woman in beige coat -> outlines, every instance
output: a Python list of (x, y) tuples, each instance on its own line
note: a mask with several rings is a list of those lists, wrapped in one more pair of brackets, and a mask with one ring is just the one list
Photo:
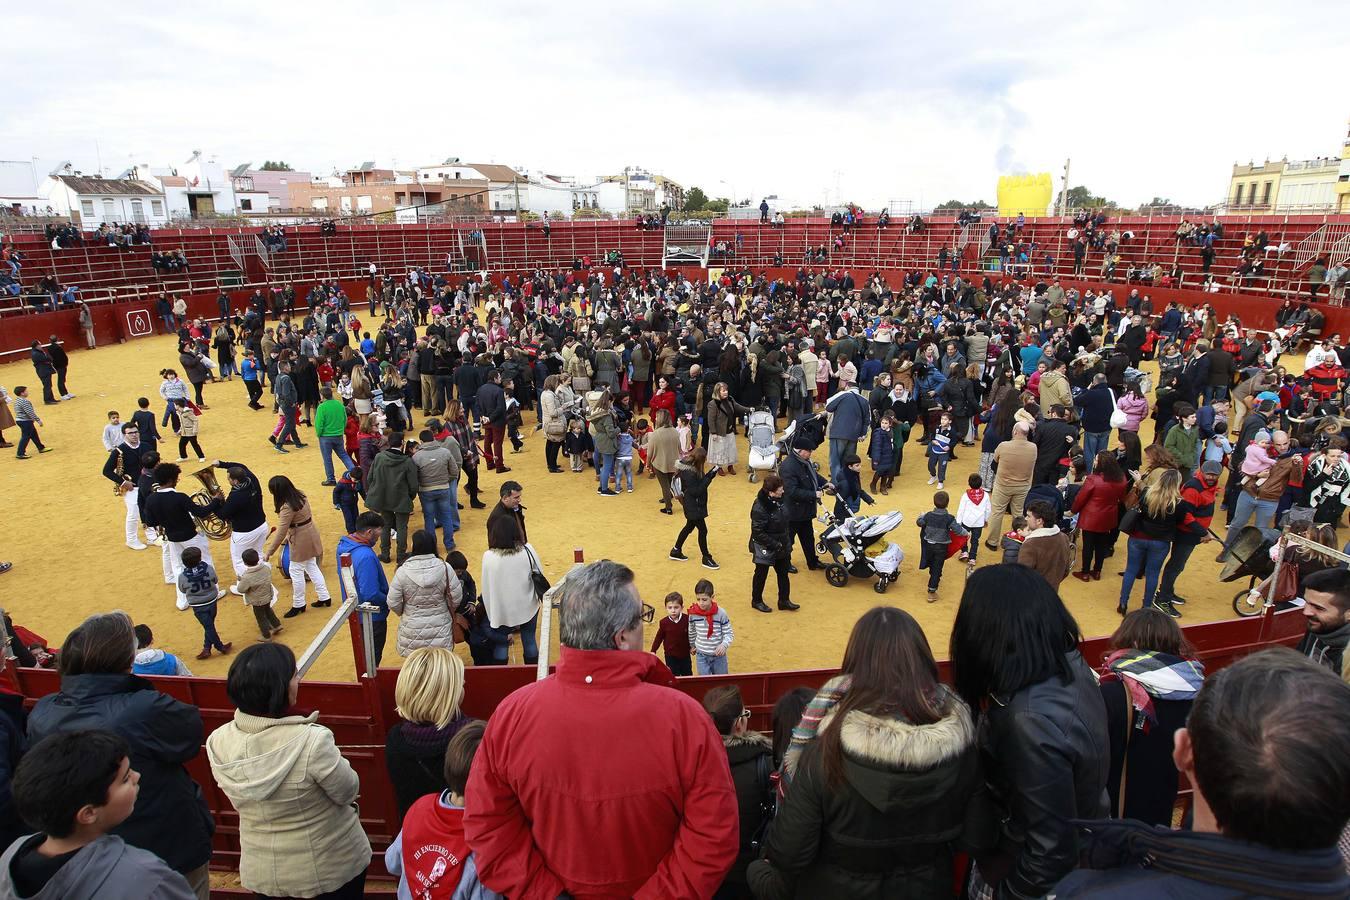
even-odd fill
[(358, 776), (339, 750), (330, 730), (316, 722), (319, 714), (287, 714), (296, 701), (299, 680), (293, 652), (283, 643), (263, 643), (248, 647), (235, 658), (228, 673), (227, 692), (236, 709), (233, 720), (214, 730), (205, 743), (213, 778), (239, 813), (240, 879), (244, 888), (266, 896), (355, 900), (364, 896), (366, 870), (371, 861), (371, 845), (361, 825), (355, 800), (360, 786)]
[(305, 576), (315, 584), (317, 608), (331, 606), (331, 597), (318, 561), (323, 553), (321, 534), (313, 521), (311, 508), (305, 495), (285, 476), (275, 476), (269, 480), (268, 487), (278, 515), (277, 526), (270, 534), (264, 549), (264, 557), (269, 558), (285, 543), (289, 543), (289, 572), (292, 583), (293, 598), (292, 607), (282, 617), (289, 618), (302, 614), (306, 608)]
[(678, 433), (673, 426), (669, 412), (663, 408), (655, 412), (654, 417), (655, 428), (646, 438), (646, 444), (648, 465), (660, 484), (662, 492), (662, 502), (661, 513), (669, 515), (673, 515), (672, 504), (671, 481), (680, 457), (680, 442)]

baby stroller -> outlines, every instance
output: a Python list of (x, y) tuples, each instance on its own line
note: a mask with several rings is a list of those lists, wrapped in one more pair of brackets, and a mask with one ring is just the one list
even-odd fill
[(774, 417), (766, 410), (757, 410), (748, 415), (747, 434), (749, 442), (748, 465), (750, 483), (756, 482), (760, 472), (772, 472), (777, 470), (781, 449), (775, 438)]
[(830, 555), (834, 561), (825, 565), (827, 583), (840, 588), (847, 585), (850, 575), (860, 578), (878, 577), (873, 590), (884, 594), (889, 584), (898, 580), (898, 568), (903, 559), (903, 552), (896, 543), (881, 540), (885, 535), (899, 526), (903, 520), (902, 512), (892, 511), (876, 515), (854, 517), (842, 520), (827, 512), (821, 514), (821, 519), (827, 526), (817, 544), (817, 553)]

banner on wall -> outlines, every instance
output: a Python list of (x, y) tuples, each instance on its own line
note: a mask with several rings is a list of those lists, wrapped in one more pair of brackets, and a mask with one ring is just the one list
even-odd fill
[(724, 272), (724, 268), (710, 268), (707, 270), (708, 274), (708, 282), (711, 286), (717, 284), (720, 280)]

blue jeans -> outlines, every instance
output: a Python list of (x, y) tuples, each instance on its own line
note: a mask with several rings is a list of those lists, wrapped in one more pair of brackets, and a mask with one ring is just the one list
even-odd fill
[(613, 473), (615, 465), (615, 453), (597, 453), (596, 455), (601, 458), (600, 471), (600, 481), (599, 485), (601, 490), (607, 490), (610, 478)]
[(224, 648), (223, 644), (215, 626), (215, 621), (217, 613), (217, 604), (213, 602), (203, 607), (192, 607), (194, 615), (202, 626), (204, 631), (204, 638), (203, 649), (209, 649), (213, 647), (223, 652)]
[(837, 485), (842, 484), (844, 480), (844, 467), (842, 461), (844, 456), (855, 452), (857, 441), (850, 439), (829, 438), (829, 464), (831, 481)]
[(34, 444), (41, 450), (44, 446), (39, 438), (35, 422), (28, 420), (19, 420), (17, 424), (20, 430), (20, 438), (16, 452), (18, 456), (24, 456), (30, 442)]
[(323, 462), (325, 474), (325, 480), (330, 482), (335, 480), (331, 454), (336, 453), (349, 471), (355, 468), (355, 464), (345, 449), (345, 441), (344, 436), (320, 436), (318, 440), (320, 455)]
[(1098, 453), (1107, 449), (1109, 444), (1110, 430), (1101, 432), (1084, 432), (1082, 442), (1084, 458), (1086, 462), (1088, 475), (1092, 473), (1095, 459)]
[(1170, 541), (1145, 539), (1129, 537), (1127, 560), (1121, 591), (1119, 605), (1127, 609), (1130, 594), (1133, 584), (1141, 571), (1145, 578), (1143, 606), (1147, 607), (1153, 602), (1162, 568), (1167, 557), (1171, 546)]
[(723, 675), (728, 674), (728, 660), (726, 656), (717, 656), (712, 654), (696, 653), (697, 675)]
[(629, 491), (633, 491), (633, 472), (632, 457), (616, 459), (615, 489), (618, 490), (622, 485), (626, 476), (627, 488)]
[[(527, 664), (532, 664), (538, 660), (538, 648), (536, 639), (537, 615), (530, 620), (519, 626), (519, 631), (524, 659)], [(492, 645), (492, 653), (495, 664), (505, 664), (508, 659), (509, 636), (511, 632), (511, 628), (498, 628), (489, 626), (488, 635)]]
[(1228, 389), (1226, 385), (1208, 385), (1203, 388), (1202, 393), (1202, 397), (1203, 405), (1210, 405), (1214, 399), (1225, 399), (1228, 395)]
[(432, 535), (434, 541), (437, 526), (442, 529), (444, 546), (446, 550), (454, 549), (454, 523), (451, 517), (451, 510), (454, 506), (450, 489), (442, 489), (430, 491), (418, 492), (423, 515), (424, 529)]
[(1243, 527), (1251, 520), (1257, 527), (1266, 528), (1271, 527), (1278, 504), (1278, 500), (1263, 500), (1254, 498), (1244, 490), (1238, 494), (1225, 542), (1225, 552), (1236, 540)]

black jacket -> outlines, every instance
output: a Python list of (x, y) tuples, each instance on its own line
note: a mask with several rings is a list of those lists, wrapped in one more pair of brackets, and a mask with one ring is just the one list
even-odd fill
[(214, 824), (199, 787), (184, 766), (200, 753), (205, 731), (199, 709), (157, 691), (148, 680), (134, 675), (113, 673), (63, 676), (60, 692), (41, 698), (27, 720), (29, 739), (34, 743), (51, 734), (98, 728), (116, 733), (128, 743), (131, 767), (140, 773), (140, 792), (131, 816), (111, 832), (130, 844), (155, 854), (176, 871), (187, 872), (209, 862)]
[(1037, 455), (1035, 479), (1038, 483), (1046, 480), (1059, 460), (1068, 455), (1071, 444), (1065, 437), (1070, 437), (1076, 442), (1079, 435), (1079, 427), (1075, 424), (1061, 419), (1049, 418), (1038, 423), (1035, 430), (1034, 442), (1037, 447)]
[(1192, 705), (1191, 699), (1173, 700), (1152, 698), (1157, 721), (1145, 729), (1138, 727), (1142, 712), (1134, 711), (1132, 719), (1127, 716), (1126, 688), (1122, 681), (1102, 682), (1100, 688), (1108, 718), (1108, 734), (1111, 744), (1111, 758), (1108, 791), (1112, 816), (1120, 808), (1118, 799), (1123, 765), (1128, 751), (1128, 768), (1126, 772), (1124, 817), (1153, 825), (1170, 826), (1179, 784), (1179, 776), (1173, 758), (1174, 734), (1184, 726)]
[(823, 481), (808, 460), (803, 460), (793, 451), (789, 451), (782, 460), (779, 469), (779, 475), (783, 480), (785, 488), (784, 502), (787, 512), (787, 517), (789, 522), (808, 521), (814, 518), (819, 500), (817, 493)]
[(751, 530), (751, 541), (764, 547), (778, 559), (788, 556), (791, 550), (791, 536), (788, 525), (787, 511), (783, 501), (769, 497), (762, 490), (753, 502), (750, 514)]
[(492, 382), (486, 382), (477, 389), (476, 400), (479, 415), (490, 424), (500, 427), (505, 425), (507, 413), (504, 390), (500, 384)]
[(231, 489), (227, 498), (223, 501), (219, 514), (230, 526), (234, 532), (245, 533), (256, 529), (266, 523), (266, 517), (263, 505), (262, 487), (254, 474), (240, 463), (220, 461), (215, 468), (226, 469), (237, 467), (244, 469), (247, 479), (244, 485)]
[(736, 795), (739, 814), (739, 839), (740, 853), (725, 882), (743, 892), (746, 888), (746, 869), (756, 856), (754, 840), (764, 821), (766, 808), (772, 809), (772, 790), (770, 776), (773, 771), (772, 744), (766, 737), (757, 732), (749, 731), (741, 735), (723, 736)]
[(386, 765), (390, 781), (394, 789), (400, 820), (405, 816), (409, 807), (419, 798), (427, 794), (438, 794), (446, 788), (444, 776), (444, 762), (446, 747), (453, 736), (465, 725), (474, 720), (460, 714), (441, 729), (435, 729), (432, 725), (400, 722), (390, 729), (386, 741)]
[(1088, 898), (1095, 900), (1140, 900), (1144, 898), (1185, 898), (1189, 900), (1244, 900), (1257, 897), (1342, 898), (1350, 895), (1350, 875), (1337, 847), (1307, 851), (1282, 851), (1212, 833), (1177, 831), (1130, 821), (1096, 821), (1075, 823), (1083, 827), (1080, 842), (1085, 848), (1080, 868), (1061, 881), (1054, 892), (1059, 899)]
[(708, 487), (717, 476), (717, 469), (709, 469), (702, 477), (693, 469), (687, 466), (679, 466), (675, 474), (676, 478), (680, 479), (683, 494), (681, 499), (686, 519), (691, 521), (706, 518), (708, 514), (707, 503)]
[(974, 726), (965, 704), (949, 694), (946, 717), (933, 724), (917, 726), (898, 718), (875, 716), (858, 711), (848, 713), (840, 735), (844, 753), (844, 783), (832, 788), (826, 777), (819, 738), (802, 754), (796, 775), (770, 831), (764, 861), (752, 865), (748, 876), (759, 898), (951, 898), (954, 855), (960, 851), (984, 849), (997, 833), (980, 773)]
[[(939, 399), (950, 409), (951, 415), (954, 419), (967, 419), (976, 414), (980, 411), (980, 404), (974, 384), (969, 378), (963, 377), (948, 379), (939, 391)], [(959, 435), (957, 440), (964, 439), (964, 435)]]
[(1106, 710), (1095, 679), (1077, 649), (1066, 655), (1073, 678), (1067, 686), (1057, 675), (1025, 688), (1008, 697), (991, 697), (980, 725), (980, 749), (990, 785), (1005, 814), (999, 859), (981, 862), (981, 871), (991, 878), (1003, 877), (999, 897), (1041, 897), (1074, 868), (1078, 858), (1077, 835), (1071, 819), (1104, 818), (1108, 805), (1106, 786), (1109, 762)]
[(33, 829), (24, 824), (14, 807), (12, 793), (12, 781), (15, 770), (28, 745), (25, 730), (26, 715), (24, 709), (22, 696), (6, 691), (0, 691), (0, 839), (11, 843), (23, 835), (32, 833)]

